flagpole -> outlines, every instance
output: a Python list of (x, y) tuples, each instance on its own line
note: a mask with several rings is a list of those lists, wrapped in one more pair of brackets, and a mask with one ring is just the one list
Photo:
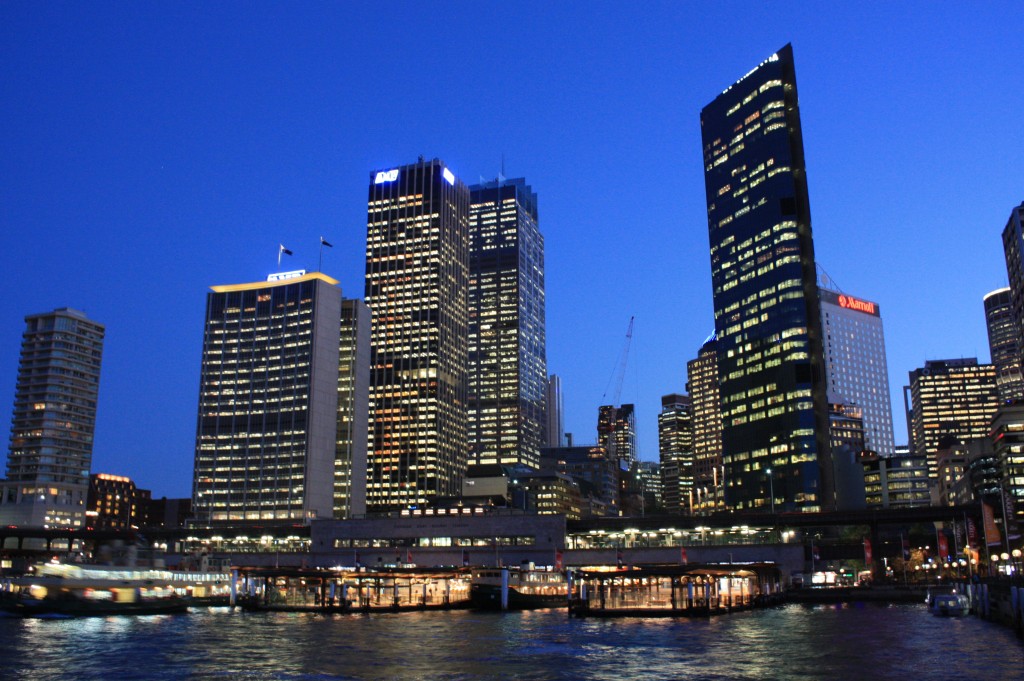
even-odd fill
[(321, 236), (320, 241), (319, 251), (318, 268), (318, 272), (322, 272), (322, 261), (323, 243), (323, 239)]

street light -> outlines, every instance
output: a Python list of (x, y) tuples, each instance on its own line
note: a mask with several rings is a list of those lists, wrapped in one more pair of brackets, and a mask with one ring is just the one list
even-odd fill
[(772, 469), (767, 467), (766, 472), (769, 478), (770, 487), (771, 507), (771, 511), (774, 516), (775, 513), (775, 502), (774, 495), (773, 482)]

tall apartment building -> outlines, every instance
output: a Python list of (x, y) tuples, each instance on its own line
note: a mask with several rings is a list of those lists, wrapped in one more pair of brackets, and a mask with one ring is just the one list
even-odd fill
[(619, 461), (622, 468), (628, 469), (632, 463), (638, 460), (636, 448), (636, 429), (634, 404), (624, 404), (620, 406), (604, 405), (599, 407), (597, 430), (598, 436), (598, 445), (605, 448), (611, 457)]
[(1002, 233), (1002, 238), (1010, 291), (1010, 302), (1012, 319), (1016, 329), (1018, 347), (1024, 350), (1024, 201), (1018, 206), (1013, 207)]
[(270, 275), (266, 282), (213, 286), (207, 298), (200, 384), (193, 486), (193, 506), (196, 522), (202, 525), (254, 523), (300, 523), (333, 516), (334, 476), (337, 442), (341, 292), (337, 281), (322, 274), (297, 271)]
[(1024, 376), (1022, 376), (1020, 335), (1013, 314), (1011, 288), (1006, 287), (988, 293), (983, 299), (991, 360), (997, 371), (997, 384), (1002, 401), (1024, 398)]
[(724, 472), (722, 460), (722, 425), (717, 356), (717, 340), (713, 334), (700, 348), (697, 358), (687, 363), (687, 389), (691, 400), (694, 456), (692, 489), (694, 494), (693, 510), (702, 512), (718, 510), (724, 507)]
[(659, 456), (661, 465), (663, 505), (666, 512), (676, 514), (691, 513), (693, 504), (694, 466), (693, 426), (692, 405), (690, 396), (682, 394), (670, 394), (661, 397), (662, 409), (658, 416)]
[(548, 423), (545, 413), (548, 384), (546, 356), (544, 257), (544, 241), (538, 226), (537, 196), (523, 179), (500, 179), (470, 187), (469, 259), (468, 436), (472, 463), (524, 464), (537, 469)]
[(468, 459), (467, 398), (469, 223), (470, 190), (437, 158), (370, 174), (367, 227), (365, 300), (372, 313), (367, 510), (386, 511), (422, 504), (437, 496), (458, 496)]
[(975, 357), (962, 359), (926, 361), (925, 366), (909, 372), (910, 385), (904, 387), (904, 397), (911, 434), (911, 446), (914, 453), (927, 457), (929, 477), (936, 490), (938, 479), (938, 452), (952, 443), (965, 444), (972, 440), (987, 437), (992, 419), (1000, 403), (995, 368), (992, 364), (979, 365)]
[(47, 528), (82, 528), (85, 521), (105, 329), (103, 325), (88, 319), (84, 313), (70, 308), (60, 308), (50, 312), (25, 317), (15, 394), (4, 493), (0, 501), (0, 524)]
[(701, 111), (701, 122), (715, 321), (723, 426), (722, 434), (726, 505), (742, 511), (770, 509), (770, 489), (775, 497), (774, 509), (814, 511), (822, 508), (821, 470), (829, 457), (827, 400), (822, 354), (822, 336), (809, 203), (792, 47), (786, 45), (720, 94)]
[(825, 371), (829, 404), (844, 404), (858, 407), (862, 415), (865, 447), (886, 458), (894, 454), (894, 440), (889, 383), (882, 321), (879, 304), (836, 291), (819, 288)]
[(553, 374), (548, 377), (546, 400), (546, 418), (545, 447), (547, 448), (563, 446), (565, 437), (564, 420), (564, 400), (560, 377)]
[(371, 315), (368, 307), (362, 300), (342, 298), (339, 340), (339, 369), (337, 433), (334, 472), (334, 519), (343, 519), (366, 514), (366, 485), (368, 408)]

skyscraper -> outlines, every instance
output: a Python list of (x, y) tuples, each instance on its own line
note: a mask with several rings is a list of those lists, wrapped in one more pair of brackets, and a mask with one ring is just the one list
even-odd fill
[(84, 313), (70, 308), (60, 308), (51, 312), (29, 315), (25, 319), (13, 412), (4, 497), (0, 501), (0, 523), (30, 527), (59, 528), (80, 528), (84, 526), (93, 444), (105, 326), (88, 319)]
[(459, 495), (468, 457), (467, 418), (467, 372), (469, 231), (469, 189), (438, 159), (416, 163), (371, 173), (368, 204), (365, 300), (373, 315), (371, 327), (370, 430), (367, 493), (367, 510), (386, 511), (423, 503), (436, 496)]
[(821, 468), (828, 461), (828, 414), (822, 358), (822, 342), (810, 214), (796, 82), (792, 50), (788, 44), (728, 88), (702, 110), (701, 119), (718, 363), (721, 391), (726, 504), (738, 510), (769, 509), (774, 493), (776, 510), (820, 510), (822, 502)]
[(538, 228), (537, 196), (524, 179), (499, 180), (470, 187), (469, 262), (468, 435), (472, 461), (478, 463), (521, 464), (538, 468), (547, 425), (545, 414), (547, 385), (544, 268), (544, 240)]
[(547, 423), (545, 443), (546, 448), (564, 446), (564, 411), (563, 396), (560, 377), (553, 374), (548, 379), (546, 402), (546, 417)]
[(924, 367), (909, 372), (910, 385), (903, 388), (911, 436), (911, 447), (914, 454), (927, 456), (929, 478), (934, 487), (938, 483), (938, 451), (954, 444), (966, 444), (970, 441), (987, 437), (990, 431), (991, 421), (1000, 403), (994, 365), (979, 365), (975, 357), (962, 359), (926, 361)]
[(1010, 291), (1010, 301), (1012, 318), (1017, 334), (1018, 347), (1024, 351), (1024, 201), (1018, 206), (1013, 207), (1002, 233), (1002, 238)]
[(687, 387), (692, 405), (693, 445), (694, 453), (693, 479), (694, 511), (713, 511), (724, 506), (724, 488), (722, 454), (722, 424), (716, 339), (713, 334), (700, 348), (697, 358), (687, 363)]
[(334, 518), (341, 519), (366, 514), (366, 485), (369, 373), (371, 312), (362, 300), (343, 298), (341, 309), (337, 435), (334, 482)]
[(690, 513), (694, 502), (693, 498), (694, 468), (692, 407), (689, 396), (680, 394), (670, 394), (661, 397), (662, 409), (658, 416), (659, 454), (661, 465), (663, 503), (667, 513)]
[(628, 469), (631, 464), (638, 460), (636, 449), (636, 433), (634, 404), (624, 404), (620, 406), (604, 405), (599, 407), (598, 422), (598, 445), (604, 448), (612, 458), (620, 462), (622, 468)]
[(298, 272), (272, 274), (267, 282), (214, 286), (207, 297), (194, 468), (193, 509), (198, 523), (294, 523), (333, 516), (334, 474), (337, 445), (341, 292), (337, 281), (322, 274)]
[(892, 421), (891, 402), (883, 328), (879, 304), (820, 287), (821, 321), (824, 337), (825, 373), (830, 404), (841, 404), (858, 407), (863, 421), (863, 438), (865, 447), (884, 457), (893, 456), (895, 447)]
[(1017, 325), (1014, 319), (1011, 298), (1011, 289), (1007, 287), (992, 291), (984, 297), (985, 316), (992, 364), (996, 367), (999, 393), (1002, 401), (1024, 398), (1024, 378), (1021, 371), (1021, 348)]

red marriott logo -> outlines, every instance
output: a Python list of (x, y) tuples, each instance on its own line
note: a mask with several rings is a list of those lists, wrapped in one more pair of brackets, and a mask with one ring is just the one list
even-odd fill
[(864, 301), (845, 295), (840, 295), (838, 298), (839, 305), (844, 308), (872, 314), (876, 314), (876, 304), (871, 302)]

